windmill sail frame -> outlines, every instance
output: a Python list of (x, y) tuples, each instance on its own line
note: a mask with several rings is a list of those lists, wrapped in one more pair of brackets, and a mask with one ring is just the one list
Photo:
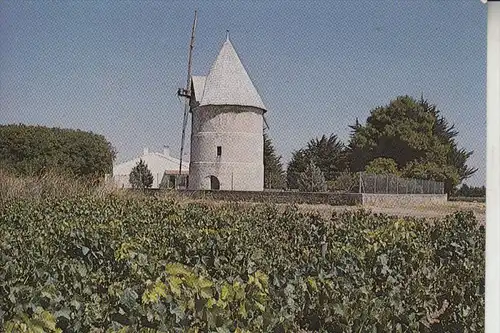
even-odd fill
[(192, 65), (192, 54), (194, 46), (196, 26), (197, 22), (197, 11), (195, 10), (193, 23), (192, 27), (191, 36), (189, 47), (188, 62), (188, 69), (186, 89), (179, 88), (177, 95), (186, 98), (184, 109), (182, 130), (181, 147), (180, 149), (179, 178), (182, 174), (182, 164), (184, 151), (185, 139), (185, 135), (190, 107), (191, 87)]

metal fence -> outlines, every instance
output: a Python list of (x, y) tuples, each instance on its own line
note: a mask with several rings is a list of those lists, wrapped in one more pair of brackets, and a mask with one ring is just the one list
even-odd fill
[(444, 194), (444, 183), (430, 180), (403, 178), (389, 174), (382, 175), (378, 174), (360, 173), (359, 182), (359, 192), (362, 193), (385, 194)]

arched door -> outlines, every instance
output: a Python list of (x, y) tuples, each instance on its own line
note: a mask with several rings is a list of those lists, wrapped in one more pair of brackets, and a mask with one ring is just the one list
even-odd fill
[(220, 190), (220, 183), (217, 177), (213, 176), (210, 176), (210, 189), (213, 190)]

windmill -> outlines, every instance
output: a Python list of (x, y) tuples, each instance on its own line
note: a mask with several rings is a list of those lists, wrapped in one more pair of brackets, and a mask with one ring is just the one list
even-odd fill
[(185, 98), (184, 111), (183, 115), (182, 136), (181, 141), (179, 171), (179, 179), (182, 173), (182, 165), (184, 150), (185, 139), (185, 135), (190, 107), (191, 87), (192, 57), (192, 53), (194, 46), (195, 33), (197, 20), (197, 11), (195, 10), (193, 23), (192, 27), (191, 36), (189, 47), (188, 60), (188, 64), (187, 83), (185, 89), (179, 88), (177, 92), (177, 95)]

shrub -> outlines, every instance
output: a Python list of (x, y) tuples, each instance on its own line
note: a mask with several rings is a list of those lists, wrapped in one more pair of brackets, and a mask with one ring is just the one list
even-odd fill
[(365, 172), (373, 174), (391, 174), (399, 176), (400, 174), (396, 161), (390, 158), (377, 158), (368, 163), (368, 164), (365, 169)]
[(126, 197), (111, 194), (102, 197), (86, 196), (67, 198), (49, 198), (37, 201), (21, 199), (0, 207), (0, 268), (0, 325), (7, 329), (12, 326), (32, 323), (41, 317), (48, 319), (46, 324), (64, 331), (87, 332), (94, 330), (160, 332), (186, 331), (193, 332), (295, 332), (302, 330), (325, 332), (379, 331), (464, 332), (484, 330), (484, 227), (479, 227), (472, 213), (457, 213), (434, 223), (425, 220), (374, 215), (362, 211), (334, 214), (328, 221), (315, 214), (305, 214), (290, 205), (283, 212), (273, 205), (259, 205), (247, 208), (237, 204), (209, 205), (138, 196)]
[(129, 181), (132, 186), (132, 188), (137, 189), (142, 189), (149, 188), (152, 186), (154, 178), (151, 172), (148, 168), (146, 164), (140, 158), (140, 160), (130, 173), (129, 177)]
[(359, 173), (343, 172), (338, 175), (331, 181), (327, 182), (328, 186), (328, 190), (332, 192), (338, 192), (355, 193), (359, 192)]
[(310, 163), (304, 172), (300, 173), (298, 182), (299, 190), (305, 192), (323, 192), (327, 190), (327, 186), (323, 172), (312, 162)]
[(472, 197), (476, 198), (485, 197), (486, 195), (486, 190), (485, 186), (479, 187), (469, 186), (466, 184), (462, 184), (462, 185), (454, 194), (454, 196), (459, 197)]

